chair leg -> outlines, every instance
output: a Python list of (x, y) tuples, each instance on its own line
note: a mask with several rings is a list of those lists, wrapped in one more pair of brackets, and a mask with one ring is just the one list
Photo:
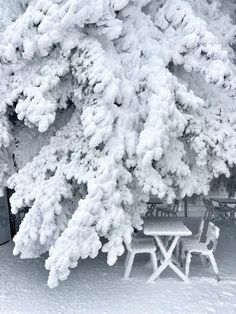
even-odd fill
[(135, 253), (129, 253), (127, 256), (127, 260), (125, 264), (126, 264), (124, 275), (124, 279), (128, 279), (130, 274), (134, 259), (135, 255)]
[(152, 263), (153, 267), (153, 271), (156, 271), (157, 269), (157, 259), (156, 252), (152, 252), (151, 254), (150, 252), (150, 256)]
[(191, 256), (192, 258), (191, 253), (192, 252), (188, 252), (186, 258), (185, 273), (186, 277), (190, 276), (189, 275), (189, 271), (191, 260)]
[(127, 266), (130, 256), (131, 253), (128, 251), (127, 252), (126, 259), (125, 260), (124, 267), (126, 270)]
[(217, 281), (220, 281), (220, 279), (217, 265), (213, 254), (211, 253), (208, 255), (211, 263), (212, 267), (217, 279)]

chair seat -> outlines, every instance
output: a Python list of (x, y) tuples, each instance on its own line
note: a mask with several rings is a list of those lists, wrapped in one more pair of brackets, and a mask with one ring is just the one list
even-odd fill
[(158, 204), (157, 207), (158, 210), (164, 210), (168, 209), (168, 206), (165, 204)]
[(168, 214), (175, 214), (178, 213), (174, 210), (170, 208), (164, 207), (166, 208), (162, 207), (164, 208), (158, 208), (158, 211)]
[(175, 212), (171, 209), (167, 208), (161, 208), (160, 210), (165, 212), (169, 212), (167, 213), (172, 212), (170, 213)]
[(153, 239), (147, 238), (134, 238), (131, 244), (131, 247), (133, 251), (138, 252), (144, 252), (142, 253), (148, 252), (152, 252), (156, 251), (156, 246)]
[(183, 244), (183, 251), (193, 252), (200, 253), (209, 253), (209, 250), (206, 244), (193, 239), (189, 239), (188, 241), (184, 241)]

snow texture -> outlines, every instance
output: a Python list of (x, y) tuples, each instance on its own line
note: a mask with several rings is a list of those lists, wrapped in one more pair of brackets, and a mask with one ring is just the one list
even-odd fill
[(230, 1), (184, 0), (121, 0), (27, 0), (7, 1), (2, 0), (0, 14), (0, 73), (0, 182), (1, 194), (5, 185), (14, 190), (11, 200), (12, 212), (16, 213), (23, 208), (29, 208), (15, 240), (14, 254), (20, 254), (22, 258), (38, 257), (41, 253), (50, 252), (45, 266), (49, 271), (49, 287), (56, 287), (60, 280), (66, 280), (72, 268), (76, 267), (80, 258), (96, 257), (100, 250), (107, 253), (108, 264), (113, 265), (124, 252), (124, 242), (130, 243), (133, 230), (142, 228), (142, 216), (150, 193), (171, 202), (194, 194), (208, 194), (210, 187), (210, 181), (221, 174), (229, 176), (229, 167), (236, 164), (235, 107), (236, 85), (234, 44), (235, 40), (235, 3)]

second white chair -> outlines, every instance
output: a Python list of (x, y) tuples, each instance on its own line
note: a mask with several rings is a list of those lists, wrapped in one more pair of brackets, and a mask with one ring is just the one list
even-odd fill
[(206, 235), (206, 239), (205, 243), (197, 241), (187, 241), (183, 243), (182, 250), (182, 258), (186, 256), (186, 265), (185, 272), (187, 277), (189, 274), (189, 269), (191, 261), (192, 254), (197, 254), (201, 256), (199, 257), (204, 257), (208, 260), (209, 260), (212, 266), (214, 272), (218, 281), (220, 280), (219, 274), (218, 272), (218, 268), (213, 254), (216, 248), (219, 236), (220, 229), (211, 222), (209, 222), (209, 223)]
[[(181, 237), (178, 243), (176, 249), (176, 253), (178, 259), (179, 257), (180, 251), (180, 247), (183, 247), (184, 244), (197, 241), (200, 242), (201, 240), (202, 235), (204, 227), (204, 218), (201, 218), (201, 221), (198, 228), (198, 232), (189, 237)], [(203, 264), (205, 265), (205, 261), (201, 258)], [(181, 263), (182, 265), (182, 262)]]

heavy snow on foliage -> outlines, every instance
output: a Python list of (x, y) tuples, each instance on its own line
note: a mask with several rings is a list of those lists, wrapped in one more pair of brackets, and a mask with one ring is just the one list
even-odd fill
[[(51, 288), (57, 286), (59, 280), (65, 280), (69, 274), (69, 269), (76, 266), (79, 258), (95, 257), (100, 249), (108, 254), (108, 262), (111, 266), (124, 251), (124, 241), (130, 242), (133, 228), (140, 229), (146, 201), (151, 193), (170, 202), (174, 199), (208, 192), (211, 179), (222, 174), (229, 176), (229, 168), (236, 163), (235, 110), (236, 81), (235, 70), (235, 44), (236, 28), (232, 14), (235, 4), (229, 1), (185, 0), (43, 0), (7, 1), (1, 0), (0, 48), (1, 70), (0, 95), (0, 184), (3, 189), (10, 174), (7, 185), (15, 191), (11, 199), (13, 214), (25, 206), (29, 209), (15, 238), (14, 254), (21, 254), (21, 258), (38, 257), (42, 252), (50, 251), (45, 267), (50, 271), (48, 283)], [(14, 157), (15, 169), (9, 159), (9, 154)]]

